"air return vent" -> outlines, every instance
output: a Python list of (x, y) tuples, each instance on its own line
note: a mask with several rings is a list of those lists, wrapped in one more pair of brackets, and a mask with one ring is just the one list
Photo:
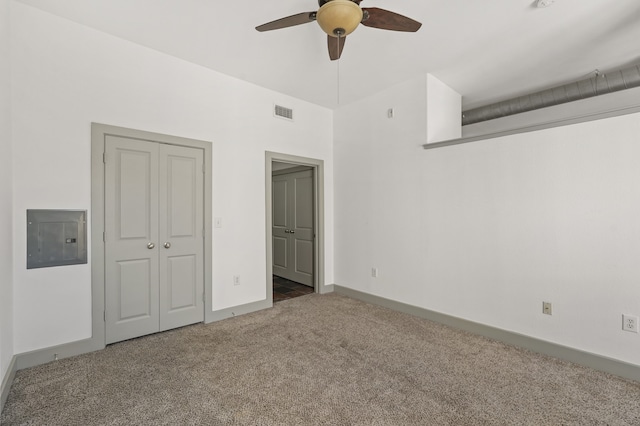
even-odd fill
[(279, 105), (275, 105), (274, 108), (274, 114), (276, 117), (280, 117), (289, 120), (293, 120), (293, 110)]

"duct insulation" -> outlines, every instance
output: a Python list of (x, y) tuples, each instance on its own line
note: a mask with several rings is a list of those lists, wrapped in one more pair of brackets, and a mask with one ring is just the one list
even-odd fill
[(462, 112), (462, 125), (468, 125), (552, 106), (636, 87), (640, 87), (640, 64), (630, 67), (602, 74), (596, 71), (592, 77), (541, 91)]

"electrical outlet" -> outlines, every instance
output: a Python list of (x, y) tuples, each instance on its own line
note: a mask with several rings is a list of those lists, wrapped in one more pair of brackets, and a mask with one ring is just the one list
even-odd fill
[(543, 314), (550, 315), (552, 315), (552, 306), (551, 302), (543, 302), (543, 311), (542, 309)]
[(237, 276), (237, 275), (233, 277), (233, 282), (234, 286), (239, 286), (240, 284), (240, 276)]
[(371, 275), (373, 278), (377, 278), (378, 276), (378, 269), (376, 268), (372, 268), (371, 271)]
[(638, 317), (636, 316), (627, 315), (623, 314), (623, 325), (622, 329), (625, 331), (631, 332), (638, 333)]

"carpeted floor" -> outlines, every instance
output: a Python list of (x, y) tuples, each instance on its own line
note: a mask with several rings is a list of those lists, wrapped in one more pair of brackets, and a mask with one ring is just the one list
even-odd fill
[(228, 425), (640, 425), (640, 384), (514, 347), (335, 294), (325, 295), (313, 294), (279, 302), (274, 308), (207, 325), (201, 324), (112, 345), (104, 350), (17, 372), (1, 421), (3, 425)]

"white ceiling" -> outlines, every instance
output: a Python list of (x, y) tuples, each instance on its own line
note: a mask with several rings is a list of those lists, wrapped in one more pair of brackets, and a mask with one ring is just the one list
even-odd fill
[(264, 87), (331, 108), (357, 100), (397, 83), (430, 72), (462, 95), (465, 110), (585, 77), (596, 69), (605, 71), (640, 62), (640, 0), (558, 0), (549, 8), (536, 8), (534, 0), (363, 0), (361, 7), (379, 7), (405, 15), (423, 23), (423, 27), (416, 33), (399, 33), (360, 26), (347, 40), (341, 60), (333, 62), (328, 59), (326, 36), (315, 22), (290, 28), (261, 33), (254, 29), (257, 25), (296, 13), (318, 10), (317, 0), (95, 0), (18, 0), (79, 23)]

